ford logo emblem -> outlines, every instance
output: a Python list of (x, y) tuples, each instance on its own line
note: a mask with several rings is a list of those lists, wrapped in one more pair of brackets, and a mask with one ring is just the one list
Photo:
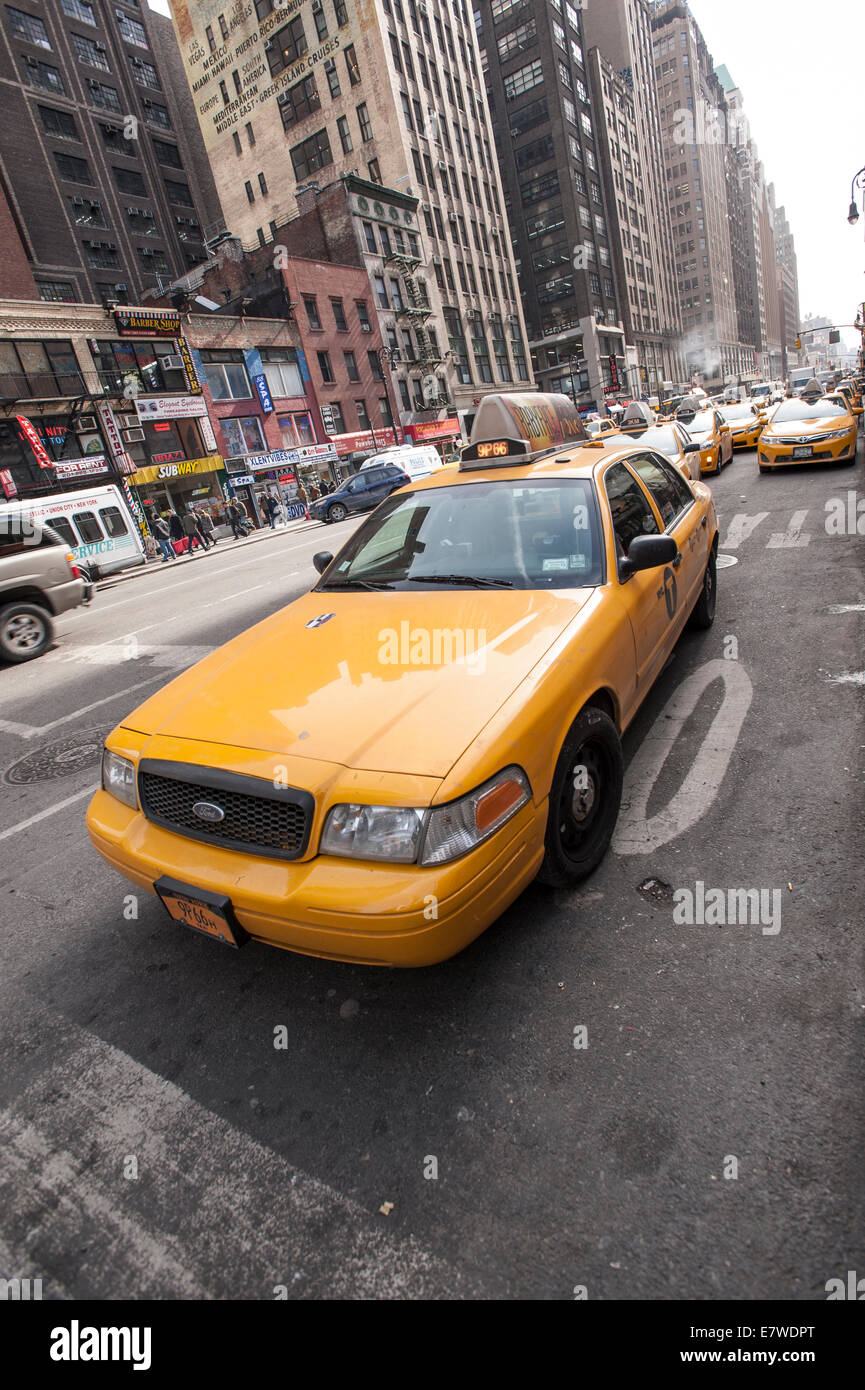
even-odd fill
[(206, 801), (199, 801), (194, 804), (192, 808), (194, 815), (203, 821), (210, 823), (218, 823), (225, 819), (225, 811), (221, 807), (214, 803)]

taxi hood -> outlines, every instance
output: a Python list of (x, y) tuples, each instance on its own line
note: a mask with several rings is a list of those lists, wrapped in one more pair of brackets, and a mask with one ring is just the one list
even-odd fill
[(123, 726), (140, 732), (318, 760), (364, 770), (444, 777), (472, 740), (592, 598), (592, 588), (553, 591), (463, 590), (373, 593), (311, 592), (228, 643), (165, 687), (122, 721)]

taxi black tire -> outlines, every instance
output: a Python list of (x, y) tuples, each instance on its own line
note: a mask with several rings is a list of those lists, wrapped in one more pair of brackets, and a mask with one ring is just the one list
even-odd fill
[[(622, 794), (624, 763), (620, 738), (613, 720), (600, 708), (589, 706), (580, 713), (567, 735), (557, 762), (550, 791), (544, 858), (538, 877), (538, 882), (555, 887), (566, 887), (587, 877), (604, 858), (616, 826)], [(587, 827), (580, 827), (574, 814), (574, 773), (581, 766), (591, 769), (595, 790)]]
[(689, 618), (689, 623), (693, 628), (706, 630), (711, 627), (715, 618), (717, 595), (717, 549), (713, 546), (704, 575), (704, 579), (700, 594)]

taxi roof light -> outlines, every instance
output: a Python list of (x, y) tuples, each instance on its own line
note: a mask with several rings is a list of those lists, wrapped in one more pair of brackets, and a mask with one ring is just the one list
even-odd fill
[(526, 393), (491, 394), (482, 400), (475, 417), (468, 446), (461, 452), (460, 469), (464, 471), (506, 465), (523, 466), (566, 445), (588, 443), (588, 436), (582, 418), (574, 403), (565, 395), (550, 393)]

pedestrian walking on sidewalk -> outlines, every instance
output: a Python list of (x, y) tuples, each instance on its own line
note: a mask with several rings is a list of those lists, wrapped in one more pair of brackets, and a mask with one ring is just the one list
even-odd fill
[[(182, 553), (183, 545), (185, 539), (185, 535), (182, 523), (180, 518), (175, 511), (169, 513), (168, 521), (172, 545), (175, 555)], [(181, 548), (175, 550), (175, 543)]]
[(196, 513), (198, 521), (200, 535), (207, 550), (211, 545), (215, 546), (217, 539), (214, 532), (214, 527), (212, 518), (208, 512), (202, 506)]
[(271, 531), (275, 529), (276, 516), (280, 509), (280, 503), (272, 494), (268, 494), (265, 500), (265, 507)]
[(205, 549), (204, 543), (198, 528), (198, 523), (195, 511), (189, 510), (184, 515), (182, 519), (182, 525), (184, 533), (188, 540), (188, 552), (191, 553), (196, 543), (200, 548)]
[(153, 524), (153, 532), (162, 555), (162, 563), (177, 559), (171, 544), (171, 531), (168, 521), (160, 514)]
[(231, 502), (228, 509), (229, 520), (233, 531), (234, 539), (238, 540), (243, 537), (247, 516), (245, 509), (242, 503), (236, 496)]

